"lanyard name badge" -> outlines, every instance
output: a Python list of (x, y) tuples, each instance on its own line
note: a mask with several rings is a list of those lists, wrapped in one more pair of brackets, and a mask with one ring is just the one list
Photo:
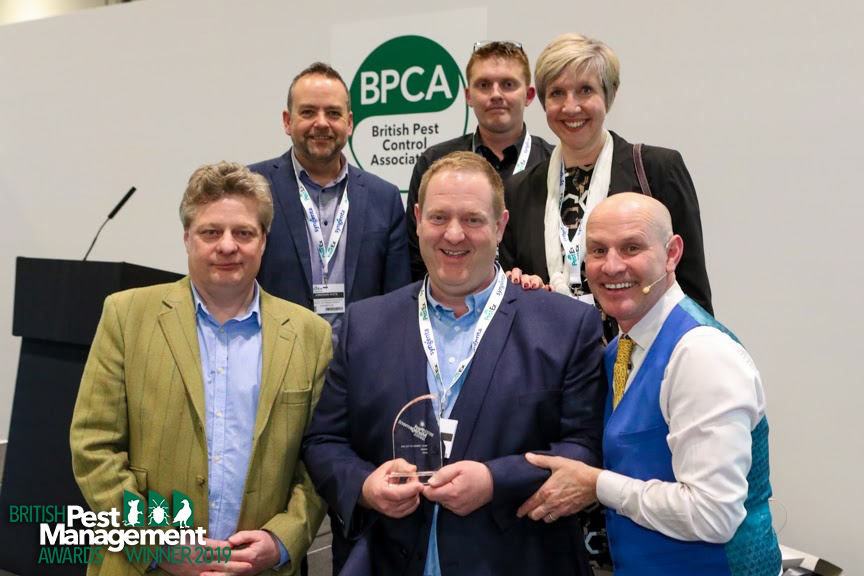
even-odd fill
[(512, 174), (515, 175), (522, 171), (526, 168), (532, 144), (532, 139), (530, 135), (526, 130), (525, 138), (517, 161)]
[(496, 275), (495, 286), (478, 320), (472, 341), (470, 354), (457, 367), (452, 380), (449, 385), (445, 385), (442, 378), (429, 313), (426, 295), (426, 282), (425, 280), (418, 295), (419, 313), (418, 318), (422, 344), (440, 392), (439, 424), (442, 432), (446, 431), (451, 438), (449, 442), (445, 442), (445, 458), (449, 458), (458, 422), (444, 417), (453, 387), (468, 367), (484, 335), (503, 299), (507, 283), (506, 274), (499, 268)]
[(322, 284), (313, 284), (313, 297), (314, 313), (320, 314), (345, 313), (345, 288), (344, 283), (328, 283), (329, 265), (338, 246), (342, 235), (347, 225), (347, 216), (349, 209), (348, 189), (347, 182), (337, 211), (333, 229), (331, 230), (329, 243), (325, 244), (317, 211), (306, 188), (297, 175), (297, 181), (300, 199), (306, 217), (307, 229), (317, 249), (322, 271)]

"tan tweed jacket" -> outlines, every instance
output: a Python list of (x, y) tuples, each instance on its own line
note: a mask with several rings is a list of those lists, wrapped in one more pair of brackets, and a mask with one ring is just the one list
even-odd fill
[[(74, 413), (70, 436), (74, 472), (82, 494), (95, 512), (115, 508), (122, 511), (123, 489), (144, 496), (149, 489), (169, 498), (175, 489), (193, 499), (195, 526), (208, 527), (208, 467), (204, 389), (192, 293), (188, 277), (175, 283), (131, 290), (108, 296), (86, 366)], [(299, 560), (306, 553), (325, 514), (325, 503), (319, 498), (298, 455), (302, 438), (319, 396), (332, 353), (330, 325), (310, 311), (261, 291), (262, 378), (251, 457), (237, 531), (267, 529), (279, 538), (293, 559), (278, 574), (299, 574)], [(111, 553), (102, 548), (103, 563), (89, 565), (88, 575), (139, 575), (149, 567), (149, 562), (130, 563), (124, 553)]]

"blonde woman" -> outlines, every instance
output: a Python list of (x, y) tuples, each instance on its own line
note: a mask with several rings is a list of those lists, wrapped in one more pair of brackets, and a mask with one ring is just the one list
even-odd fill
[[(500, 249), (501, 267), (515, 272), (513, 278), (516, 282), (522, 274), (537, 275), (554, 291), (570, 294), (591, 301), (590, 288), (584, 277), (585, 225), (592, 209), (609, 195), (621, 192), (641, 192), (653, 196), (670, 210), (674, 229), (682, 236), (687, 250), (676, 275), (684, 292), (709, 312), (713, 314), (709, 281), (706, 270), (699, 208), (694, 186), (681, 156), (677, 151), (653, 146), (641, 146), (641, 154), (634, 154), (634, 146), (605, 128), (605, 118), (615, 99), (620, 82), (620, 64), (614, 52), (602, 42), (574, 34), (564, 34), (552, 41), (539, 56), (535, 69), (535, 86), (549, 126), (559, 140), (550, 159), (536, 164), (510, 179), (506, 187), (506, 204), (511, 216)], [(609, 321), (606, 337), (615, 336), (616, 328)]]

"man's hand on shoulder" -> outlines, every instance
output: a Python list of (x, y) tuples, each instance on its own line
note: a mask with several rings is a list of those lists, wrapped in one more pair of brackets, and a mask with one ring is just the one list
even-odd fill
[(430, 478), (428, 486), (424, 487), (423, 494), (429, 500), (440, 504), (449, 510), (460, 516), (466, 516), (491, 501), (493, 494), (493, 480), (491, 472), (486, 465), (475, 461), (460, 461), (443, 467)]
[(420, 502), (419, 496), (424, 486), (416, 478), (409, 478), (407, 483), (401, 484), (395, 479), (388, 476), (390, 472), (405, 473), (411, 473), (416, 471), (416, 466), (411, 465), (402, 458), (386, 462), (380, 466), (367, 477), (363, 485), (358, 503), (363, 507), (375, 510), (383, 515), (394, 518), (402, 518), (411, 514), (416, 510)]

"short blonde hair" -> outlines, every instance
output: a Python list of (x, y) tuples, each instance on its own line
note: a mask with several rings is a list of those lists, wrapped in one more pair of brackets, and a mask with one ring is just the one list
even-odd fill
[(541, 104), (545, 110), (546, 91), (549, 85), (565, 71), (583, 70), (597, 75), (604, 91), (604, 98), (607, 111), (611, 108), (617, 90), (620, 84), (620, 63), (614, 52), (606, 45), (598, 40), (575, 34), (563, 34), (554, 39), (543, 51), (538, 58), (535, 68), (535, 85)]
[(485, 176), (492, 190), (492, 202), (493, 212), (496, 219), (505, 211), (504, 192), (504, 186), (501, 177), (488, 161), (478, 154), (467, 151), (455, 151), (439, 159), (432, 164), (423, 175), (418, 192), (418, 204), (421, 214), (424, 205), (427, 189), (430, 181), (436, 174), (453, 172), (476, 173)]
[(252, 172), (243, 164), (223, 161), (216, 164), (203, 165), (196, 170), (190, 178), (179, 209), (180, 217), (184, 228), (187, 232), (199, 208), (227, 196), (237, 196), (254, 199), (258, 204), (258, 218), (263, 232), (268, 235), (274, 216), (273, 200), (266, 179), (262, 176)]

